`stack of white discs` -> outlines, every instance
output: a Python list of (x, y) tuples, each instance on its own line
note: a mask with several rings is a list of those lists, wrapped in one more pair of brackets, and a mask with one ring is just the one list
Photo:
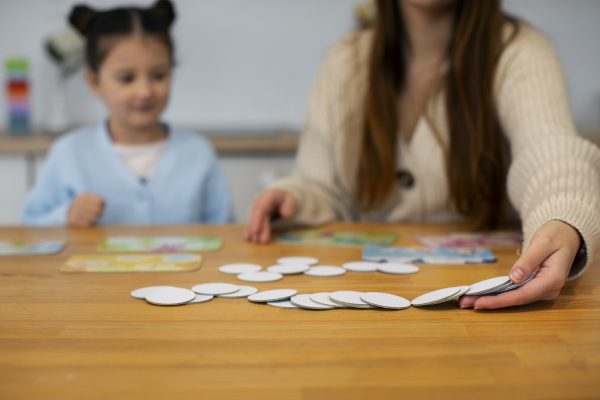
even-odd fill
[(474, 283), (469, 286), (459, 286), (440, 289), (424, 294), (412, 300), (412, 306), (426, 306), (435, 305), (451, 301), (458, 300), (462, 295), (473, 296), (492, 296), (514, 290), (524, 285), (534, 278), (533, 274), (532, 276), (520, 283), (515, 283), (507, 276), (499, 276)]
[[(350, 309), (377, 309), (400, 310), (410, 307), (410, 301), (402, 297), (390, 293), (370, 292), (343, 291), (329, 292), (322, 292), (311, 294), (292, 294), (290, 290), (287, 294), (290, 298), (281, 299), (277, 300), (273, 298), (267, 304), (278, 307), (293, 308), (295, 307), (310, 310), (329, 310), (341, 308)], [(260, 294), (259, 291), (255, 296)]]
[(213, 299), (214, 297), (229, 298), (244, 298), (257, 292), (259, 290), (250, 286), (243, 286), (226, 283), (205, 283), (196, 285), (190, 289), (171, 286), (153, 286), (140, 288), (131, 292), (131, 296), (138, 299), (145, 300), (151, 304), (165, 306), (173, 306), (178, 305), (203, 303)]
[(330, 277), (344, 275), (347, 271), (360, 272), (380, 272), (390, 274), (402, 275), (413, 274), (419, 271), (419, 267), (412, 264), (390, 263), (381, 263), (366, 261), (357, 261), (344, 263), (341, 267), (334, 265), (319, 265), (319, 260), (313, 257), (299, 256), (291, 256), (279, 258), (277, 264), (270, 266), (263, 270), (261, 266), (257, 264), (247, 263), (238, 263), (226, 264), (219, 267), (219, 271), (226, 274), (236, 275), (238, 279), (249, 282), (271, 282), (280, 280), (286, 275), (291, 275), (302, 274), (315, 277)]

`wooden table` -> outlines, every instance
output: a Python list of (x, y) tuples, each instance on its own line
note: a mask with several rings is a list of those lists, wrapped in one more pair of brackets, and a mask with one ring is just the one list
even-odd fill
[[(595, 264), (580, 280), (567, 284), (559, 300), (501, 311), (485, 312), (458, 309), (455, 304), (399, 311), (337, 310), (320, 312), (256, 305), (242, 299), (216, 299), (207, 303), (177, 307), (157, 307), (129, 297), (132, 288), (161, 284), (189, 287), (200, 282), (222, 281), (240, 283), (235, 277), (217, 272), (219, 264), (244, 260), (270, 266), (279, 256), (301, 254), (317, 256), (325, 265), (360, 259), (359, 248), (309, 247), (273, 244), (264, 247), (243, 242), (240, 225), (147, 228), (115, 227), (85, 230), (0, 228), (0, 239), (67, 239), (67, 250), (56, 256), (0, 257), (0, 399), (247, 399), (385, 399), (416, 398), (549, 399), (600, 398), (600, 271)], [(225, 239), (223, 250), (206, 254), (201, 270), (189, 273), (65, 274), (57, 270), (70, 255), (94, 252), (99, 241), (110, 234), (217, 234)], [(374, 273), (351, 273), (333, 279), (291, 275), (278, 282), (254, 285), (261, 289), (290, 287), (306, 293), (337, 290), (390, 291), (409, 298), (442, 287), (466, 284), (505, 273), (516, 257), (514, 248), (497, 252), (498, 264), (463, 266), (424, 266), (417, 275), (397, 276)], [(456, 227), (404, 225), (339, 225), (328, 228), (348, 230), (388, 231), (400, 234), (398, 245), (415, 245), (414, 234), (452, 232)]]

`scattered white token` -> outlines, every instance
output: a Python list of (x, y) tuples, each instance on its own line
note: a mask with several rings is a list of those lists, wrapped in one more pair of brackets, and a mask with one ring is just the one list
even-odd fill
[(412, 274), (417, 272), (420, 270), (419, 267), (413, 264), (403, 263), (378, 263), (377, 266), (377, 271), (390, 274), (397, 274), (401, 275), (408, 274)]
[(461, 291), (460, 287), (448, 287), (450, 288), (445, 288), (426, 293), (412, 300), (411, 303), (414, 306), (422, 306), (439, 304), (450, 300), (454, 299), (457, 294)]
[(348, 262), (343, 264), (342, 267), (350, 271), (357, 272), (373, 272), (377, 270), (377, 268), (378, 264), (374, 262), (364, 261), (357, 261), (353, 262)]
[(482, 294), (486, 292), (491, 291), (504, 285), (510, 282), (510, 278), (507, 276), (500, 276), (488, 279), (470, 285), (470, 289), (466, 293), (466, 295), (475, 295)]
[(454, 296), (457, 297), (457, 298), (462, 296), (468, 292), (470, 288), (471, 287), (467, 285), (465, 286), (459, 286), (459, 292)]
[(270, 282), (277, 281), (283, 278), (283, 275), (279, 273), (267, 272), (260, 271), (260, 272), (245, 273), (237, 276), (238, 279), (249, 282)]
[(305, 275), (322, 277), (333, 276), (337, 276), (342, 275), (346, 273), (346, 269), (340, 267), (334, 266), (315, 266), (304, 272)]
[(260, 303), (264, 303), (277, 301), (286, 300), (297, 294), (297, 290), (293, 289), (277, 289), (273, 290), (270, 290), (258, 292), (252, 295), (248, 296), (248, 300), (252, 302)]
[(309, 294), (302, 294), (294, 296), (289, 300), (296, 306), (302, 308), (314, 310), (329, 310), (334, 308), (334, 307), (321, 304), (312, 301)]
[(134, 290), (130, 293), (133, 298), (144, 300), (148, 294), (152, 291), (156, 289), (160, 289), (165, 288), (172, 287), (174, 286), (149, 286), (151, 287), (147, 287), (139, 288)]
[(298, 307), (288, 300), (282, 300), (284, 301), (280, 301), (268, 302), (267, 304), (274, 307), (283, 308), (298, 308)]
[(244, 263), (232, 263), (230, 264), (226, 264), (219, 267), (219, 271), (223, 273), (237, 275), (242, 273), (255, 272), (259, 271), (263, 268), (258, 264)]
[(319, 260), (313, 257), (305, 257), (293, 256), (291, 257), (283, 257), (278, 259), (276, 263), (283, 265), (309, 265), (309, 266), (317, 264)]
[(254, 287), (250, 286), (239, 285), (239, 290), (235, 292), (227, 294), (219, 295), (217, 296), (220, 298), (244, 298), (257, 292), (258, 292), (258, 289)]
[(362, 292), (350, 291), (337, 291), (330, 294), (330, 300), (341, 305), (353, 308), (363, 308), (365, 309), (374, 307), (368, 304), (361, 299)]
[(347, 307), (332, 301), (331, 302), (330, 295), (332, 293), (326, 292), (318, 292), (320, 293), (315, 293), (310, 295), (310, 299), (315, 302), (323, 305), (330, 306), (336, 308), (343, 308)]
[(171, 306), (185, 304), (194, 299), (196, 294), (191, 290), (183, 288), (171, 287), (166, 287), (164, 288), (156, 289), (147, 294), (146, 301), (152, 304), (166, 306)]
[(308, 270), (311, 267), (307, 265), (293, 265), (290, 264), (286, 265), (276, 265), (268, 267), (267, 270), (269, 272), (279, 273), (283, 275), (287, 275), (298, 274), (302, 273)]
[(210, 295), (196, 294), (194, 298), (187, 304), (197, 304), (201, 303), (206, 302), (213, 299), (215, 297), (212, 295)]
[(239, 286), (234, 284), (226, 283), (207, 283), (195, 285), (192, 289), (195, 293), (199, 294), (212, 295), (220, 295), (233, 293), (239, 291)]
[(408, 308), (411, 304), (411, 302), (403, 297), (392, 294), (387, 293), (375, 292), (366, 292), (368, 293), (363, 293), (360, 297), (361, 300), (370, 305), (382, 308), (399, 310)]

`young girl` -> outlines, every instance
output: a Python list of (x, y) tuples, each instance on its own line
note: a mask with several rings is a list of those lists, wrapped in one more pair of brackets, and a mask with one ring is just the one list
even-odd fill
[(577, 278), (600, 253), (600, 150), (577, 136), (572, 123), (561, 68), (548, 41), (530, 26), (502, 14), (499, 0), (378, 0), (375, 27), (349, 36), (333, 48), (322, 67), (310, 100), (307, 126), (299, 148), (295, 173), (261, 194), (254, 204), (247, 233), (248, 240), (263, 243), (269, 241), (271, 217), (276, 214), (284, 218), (311, 225), (337, 220), (469, 222), (474, 229), (491, 228), (506, 219), (508, 198), (520, 215), (525, 240), (523, 253), (510, 270), (512, 280), (519, 283), (535, 273), (537, 277), (517, 290), (495, 296), (461, 297), (461, 306), (481, 309), (513, 306), (557, 297), (567, 278)]
[(161, 0), (148, 9), (120, 8), (99, 12), (85, 6), (75, 6), (68, 20), (86, 39), (86, 79), (91, 89), (107, 106), (109, 117), (103, 124), (83, 127), (61, 137), (52, 147), (40, 177), (26, 201), (23, 220), (28, 225), (63, 225), (83, 227), (99, 224), (170, 224), (199, 222), (222, 223), (231, 220), (231, 207), (229, 190), (213, 149), (208, 141), (196, 133), (178, 130), (160, 122), (159, 117), (167, 105), (174, 63), (173, 46), (169, 31), (175, 15), (171, 1)]

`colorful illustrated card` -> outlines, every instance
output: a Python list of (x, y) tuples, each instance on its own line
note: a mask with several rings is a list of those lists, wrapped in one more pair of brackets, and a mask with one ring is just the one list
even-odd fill
[(0, 241), (0, 256), (31, 255), (49, 255), (58, 253), (63, 250), (65, 243), (60, 241), (44, 241), (38, 242), (16, 241)]
[(496, 248), (520, 246), (522, 243), (522, 234), (515, 232), (492, 232), (490, 233), (454, 233), (446, 235), (428, 236), (416, 236), (417, 240), (430, 247), (447, 247), (454, 248), (477, 247)]
[(367, 261), (386, 262), (414, 263), (431, 264), (456, 264), (479, 263), (492, 263), (496, 261), (496, 256), (489, 250), (482, 248), (442, 248), (442, 247), (426, 249), (418, 248), (399, 247), (391, 248), (369, 247), (363, 250), (362, 258)]
[(187, 272), (195, 270), (200, 267), (202, 260), (202, 256), (195, 254), (189, 254), (180, 253), (176, 254), (142, 254), (120, 255), (80, 255), (74, 256), (68, 259), (65, 265), (60, 268), (61, 272)]
[(98, 250), (100, 252), (120, 253), (137, 252), (159, 253), (174, 252), (204, 252), (218, 250), (222, 244), (221, 238), (213, 236), (115, 236), (111, 236), (99, 245)]
[(306, 230), (301, 231), (296, 231), (288, 232), (277, 237), (277, 242), (288, 244), (316, 245), (333, 246), (371, 246), (384, 247), (393, 244), (396, 240), (396, 235), (390, 233), (380, 232), (354, 232), (332, 231)]

